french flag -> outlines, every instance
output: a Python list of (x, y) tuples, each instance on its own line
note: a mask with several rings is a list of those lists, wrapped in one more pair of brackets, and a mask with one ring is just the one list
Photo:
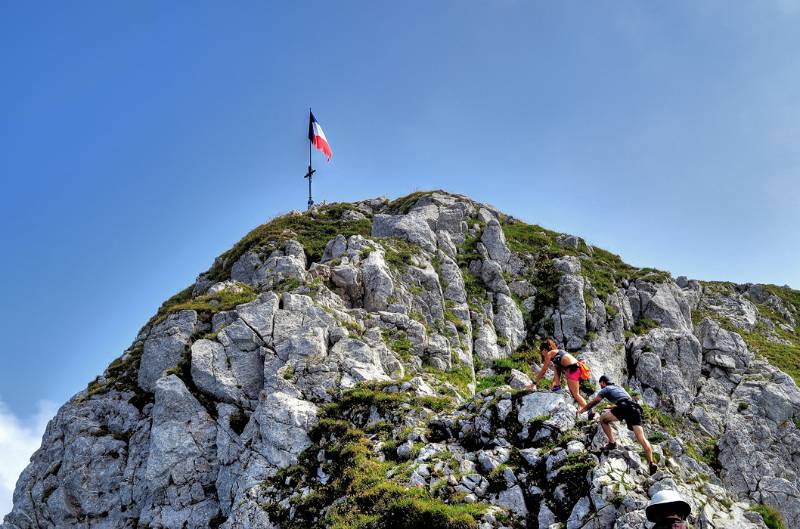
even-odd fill
[(324, 133), (320, 125), (316, 120), (313, 114), (310, 111), (310, 116), (308, 136), (309, 141), (313, 144), (314, 147), (324, 153), (324, 154), (329, 162), (332, 156), (332, 152)]

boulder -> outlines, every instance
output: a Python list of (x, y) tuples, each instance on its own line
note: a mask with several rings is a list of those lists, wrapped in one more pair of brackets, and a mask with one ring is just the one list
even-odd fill
[(506, 340), (505, 345), (501, 346), (503, 351), (503, 356), (508, 356), (519, 347), (525, 338), (527, 333), (522, 313), (514, 301), (510, 296), (503, 294), (498, 294), (495, 296), (494, 311), (494, 327), (497, 333)]
[(499, 222), (492, 217), (487, 224), (482, 234), (481, 241), (485, 247), (490, 259), (498, 263), (502, 266), (507, 264), (511, 256), (511, 253), (507, 245), (505, 236)]
[(584, 291), (585, 283), (583, 278), (580, 274), (580, 262), (577, 258), (568, 256), (560, 259), (554, 259), (553, 266), (562, 273), (558, 286), (559, 300), (558, 310), (554, 315), (555, 336), (558, 341), (565, 343), (568, 349), (578, 349), (583, 343), (583, 339), (587, 332), (586, 319), (586, 304), (584, 300)]
[(364, 294), (363, 301), (363, 307), (370, 312), (385, 310), (389, 303), (389, 299), (394, 292), (394, 285), (383, 255), (382, 251), (373, 251), (369, 255), (362, 263), (361, 270)]
[(660, 397), (662, 402), (681, 415), (688, 412), (695, 397), (702, 367), (702, 350), (699, 342), (694, 335), (686, 331), (657, 328), (650, 331), (644, 336), (635, 338), (630, 344), (631, 356), (635, 366), (635, 376), (646, 387), (652, 388)]
[(721, 328), (718, 323), (710, 318), (704, 318), (699, 325), (695, 333), (701, 344), (705, 361), (710, 364), (729, 370), (741, 370), (749, 366), (755, 357), (749, 350), (742, 337), (737, 333), (731, 332)]
[(428, 251), (432, 252), (436, 252), (436, 237), (428, 223), (423, 213), (417, 211), (413, 211), (405, 215), (396, 215), (378, 214), (373, 217), (371, 237), (398, 237), (411, 243), (416, 244)]
[(524, 427), (533, 419), (544, 419), (543, 424), (554, 431), (565, 432), (573, 427), (575, 423), (575, 416), (577, 409), (571, 401), (571, 396), (568, 401), (564, 394), (548, 392), (535, 392), (524, 396), (521, 401), (517, 417), (520, 424)]
[(184, 310), (168, 315), (164, 321), (156, 325), (145, 340), (138, 377), (138, 383), (141, 388), (150, 392), (154, 391), (156, 382), (163, 374), (167, 370), (175, 367), (183, 357), (191, 342), (191, 338), (202, 326), (195, 311), (191, 310)]

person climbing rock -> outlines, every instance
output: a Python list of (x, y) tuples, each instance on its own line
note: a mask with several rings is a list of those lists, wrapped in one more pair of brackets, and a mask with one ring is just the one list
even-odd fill
[(656, 493), (651, 500), (645, 510), (648, 521), (655, 523), (653, 529), (690, 529), (687, 520), (691, 513), (691, 507), (680, 495), (676, 490), (665, 489)]
[(573, 398), (581, 408), (586, 406), (586, 401), (580, 393), (580, 369), (578, 361), (574, 356), (563, 350), (558, 348), (555, 342), (552, 338), (548, 338), (540, 344), (540, 349), (543, 359), (543, 363), (542, 367), (536, 376), (533, 385), (536, 386), (541, 379), (546, 373), (551, 363), (553, 364), (555, 373), (553, 378), (552, 391), (559, 391), (561, 388), (561, 377), (562, 373), (566, 373), (567, 385)]
[[(590, 410), (604, 399), (608, 399), (615, 406), (600, 415), (600, 424), (608, 439), (608, 444), (604, 447), (604, 451), (616, 449), (617, 445), (614, 439), (611, 423), (624, 420), (629, 430), (633, 431), (637, 440), (644, 450), (649, 464), (649, 470), (651, 475), (657, 471), (657, 466), (654, 461), (652, 448), (645, 436), (642, 424), (642, 408), (623, 388), (613, 383), (606, 375), (602, 375), (599, 380), (600, 389), (595, 396), (589, 403), (582, 406), (578, 411), (578, 415)], [(589, 415), (590, 420), (594, 417), (591, 411)]]

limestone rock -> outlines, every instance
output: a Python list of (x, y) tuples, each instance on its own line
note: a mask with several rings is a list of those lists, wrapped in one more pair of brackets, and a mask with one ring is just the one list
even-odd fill
[(436, 238), (422, 213), (415, 212), (407, 215), (394, 215), (378, 214), (373, 217), (372, 232), (372, 237), (398, 237), (406, 240), (411, 243), (416, 244), (428, 251), (433, 252), (436, 250)]
[(162, 322), (156, 325), (144, 343), (144, 348), (138, 378), (139, 387), (147, 391), (154, 391), (156, 382), (163, 374), (167, 370), (177, 366), (190, 344), (190, 338), (201, 326), (196, 312), (191, 310), (184, 310), (170, 315)]
[(747, 368), (753, 360), (754, 356), (748, 349), (744, 341), (740, 335), (723, 329), (712, 318), (705, 318), (698, 326), (696, 334), (701, 343), (705, 360), (707, 363), (731, 370)]

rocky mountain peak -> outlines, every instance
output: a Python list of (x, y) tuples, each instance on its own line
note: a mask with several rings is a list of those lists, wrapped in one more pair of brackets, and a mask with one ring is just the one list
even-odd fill
[[(637, 268), (579, 238), (530, 225), (460, 194), (423, 191), (391, 201), (382, 198), (318, 206), (309, 212), (290, 212), (252, 230), (188, 287), (165, 302), (122, 355), (60, 409), (16, 486), (13, 509), (1, 529), (221, 527), (227, 529), (324, 527), (622, 529), (644, 528), (646, 501), (661, 489), (677, 489), (691, 505), (696, 528), (800, 527), (800, 327), (800, 293), (785, 287), (692, 281), (650, 268)], [(530, 378), (540, 366), (539, 342), (548, 335), (590, 365), (593, 379), (582, 386), (587, 397), (603, 373), (625, 386), (644, 408), (645, 430), (660, 463), (652, 476), (626, 427), (617, 425), (618, 449), (599, 452), (606, 439), (596, 422), (578, 417), (570, 394), (530, 388)]]

